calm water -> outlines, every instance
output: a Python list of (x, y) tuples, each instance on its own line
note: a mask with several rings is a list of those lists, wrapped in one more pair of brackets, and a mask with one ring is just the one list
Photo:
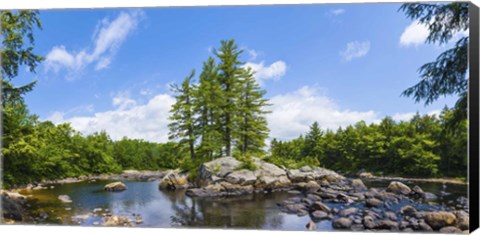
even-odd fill
[[(84, 182), (59, 185), (54, 185), (54, 188), (34, 191), (24, 191), (23, 194), (30, 194), (35, 201), (31, 203), (30, 212), (34, 215), (48, 217), (41, 223), (48, 224), (71, 224), (90, 225), (101, 224), (103, 220), (101, 215), (107, 210), (114, 215), (123, 215), (133, 217), (133, 214), (141, 214), (144, 222), (137, 227), (199, 227), (222, 228), (242, 228), (280, 230), (305, 230), (305, 224), (310, 221), (309, 215), (301, 217), (281, 212), (277, 204), (288, 198), (296, 196), (285, 192), (280, 192), (263, 195), (257, 194), (234, 198), (192, 198), (185, 196), (185, 191), (159, 191), (157, 182), (123, 182), (128, 186), (128, 190), (121, 192), (107, 192), (103, 190), (103, 186), (112, 181), (98, 181), (94, 182)], [(450, 197), (455, 198), (466, 195), (466, 186), (458, 186), (452, 185)], [(430, 184), (420, 185), (424, 190), (438, 194), (442, 188), (441, 184)], [(325, 220), (317, 223), (317, 230), (332, 230), (331, 221)], [(61, 203), (56, 197), (64, 194), (69, 195), (73, 203)], [(389, 182), (366, 182), (367, 186), (382, 187), (387, 186)], [(326, 203), (330, 206), (340, 208), (345, 205)], [(94, 209), (102, 208), (101, 212), (93, 213)]]

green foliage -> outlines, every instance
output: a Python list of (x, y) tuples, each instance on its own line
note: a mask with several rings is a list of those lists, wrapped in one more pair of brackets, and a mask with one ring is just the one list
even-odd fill
[(246, 169), (251, 171), (255, 171), (257, 168), (257, 164), (256, 166), (255, 162), (252, 157), (246, 156), (239, 157), (239, 159), (241, 162), (241, 166), (240, 164), (239, 169)]
[(37, 66), (44, 58), (38, 55), (33, 52), (34, 46), (34, 41), (33, 32), (36, 27), (40, 29), (42, 28), (38, 15), (38, 11), (32, 11), (22, 10), (17, 12), (7, 11), (0, 11), (1, 25), (1, 32), (2, 44), (1, 55), (2, 61), (1, 65), (2, 89), (2, 103), (18, 101), (22, 99), (21, 95), (31, 91), (36, 82), (33, 82), (20, 87), (15, 87), (11, 84), (11, 80), (18, 75), (18, 71), (21, 66), (27, 66), (29, 71), (34, 72)]
[(193, 110), (195, 87), (192, 83), (192, 80), (195, 74), (195, 70), (192, 70), (189, 76), (185, 78), (180, 87), (175, 84), (172, 84), (172, 92), (176, 93), (176, 103), (172, 107), (170, 111), (172, 115), (168, 118), (172, 121), (169, 125), (170, 133), (169, 139), (174, 140), (178, 140), (182, 143), (187, 143), (189, 147), (190, 157), (195, 160), (195, 155), (194, 146), (196, 138), (196, 133), (194, 130), (194, 114)]
[[(465, 120), (462, 124), (463, 128), (452, 131), (447, 127), (454, 116), (455, 110), (445, 108), (439, 117), (432, 115), (421, 116), (417, 114), (408, 122), (396, 122), (388, 117), (383, 119), (380, 123), (367, 125), (363, 122), (335, 131), (329, 130), (322, 133), (316, 124), (312, 125), (310, 130), (305, 137), (301, 136), (291, 141), (279, 141), (275, 139), (271, 142), (271, 155), (266, 159), (270, 162), (290, 168), (297, 168), (305, 165), (316, 166), (320, 165), (343, 173), (355, 173), (361, 170), (367, 170), (378, 174), (391, 175), (426, 177), (465, 177), (467, 173), (467, 124)], [(312, 149), (318, 149), (316, 157), (312, 153)]]
[[(458, 95), (459, 99), (455, 107), (456, 118), (451, 120), (454, 124), (449, 126), (456, 129), (456, 123), (460, 123), (467, 118), (467, 97), (468, 79), (467, 75), (468, 67), (468, 54), (469, 36), (458, 39), (453, 48), (448, 49), (440, 54), (435, 61), (427, 63), (420, 67), (419, 71), (421, 80), (415, 85), (405, 90), (402, 94), (406, 96), (413, 96), (416, 102), (424, 100), (426, 105), (430, 104), (442, 96), (453, 95)], [(428, 26), (429, 32), (427, 43), (433, 43), (446, 44), (452, 39), (456, 33), (469, 29), (469, 20), (468, 7), (469, 3), (465, 2), (455, 2), (453, 3), (407, 3), (402, 5), (400, 10), (405, 12), (408, 17)]]

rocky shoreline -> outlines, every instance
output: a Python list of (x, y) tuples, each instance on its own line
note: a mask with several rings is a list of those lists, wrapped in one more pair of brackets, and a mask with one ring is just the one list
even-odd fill
[(21, 185), (15, 186), (9, 189), (9, 191), (14, 192), (18, 192), (24, 190), (34, 190), (45, 189), (47, 185), (64, 184), (81, 182), (85, 181), (108, 180), (115, 180), (122, 181), (120, 180), (143, 181), (157, 181), (162, 179), (170, 170), (158, 171), (136, 170), (126, 170), (121, 173), (117, 174), (108, 174), (92, 175), (75, 177), (71, 177), (62, 179), (52, 180), (45, 180), (25, 185)]
[[(469, 219), (468, 198), (457, 198), (458, 207), (454, 208), (436, 205), (430, 205), (429, 201), (435, 200), (437, 196), (429, 192), (425, 192), (418, 186), (411, 188), (401, 182), (392, 180), (387, 188), (367, 188), (361, 179), (349, 179), (333, 171), (318, 167), (313, 168), (308, 166), (293, 170), (282, 168), (258, 159), (254, 158), (255, 170), (241, 169), (241, 162), (234, 158), (224, 157), (201, 165), (198, 178), (194, 188), (186, 180), (188, 175), (183, 175), (172, 172), (161, 180), (159, 189), (168, 189), (187, 188), (186, 195), (192, 197), (222, 197), (237, 196), (255, 193), (268, 193), (274, 191), (288, 191), (296, 195), (278, 204), (282, 212), (302, 216), (310, 216), (311, 221), (305, 225), (307, 229), (315, 230), (315, 222), (323, 220), (331, 220), (333, 228), (344, 230), (360, 231), (364, 230), (371, 231), (439, 231), (443, 233), (457, 233), (468, 232), (469, 226)], [(415, 207), (420, 204), (425, 204), (425, 208), (421, 210)]]
[[(419, 186), (411, 187), (393, 179), (387, 188), (367, 188), (361, 178), (371, 178), (364, 175), (359, 178), (347, 178), (333, 171), (323, 168), (306, 166), (299, 169), (286, 169), (253, 157), (253, 168), (245, 169), (242, 162), (232, 157), (224, 157), (202, 164), (195, 182), (189, 182), (189, 173), (178, 170), (158, 171), (125, 171), (120, 174), (89, 176), (52, 181), (46, 181), (36, 185), (30, 185), (24, 189), (32, 190), (41, 189), (50, 184), (63, 184), (84, 181), (107, 180), (115, 180), (119, 181), (105, 185), (104, 191), (117, 191), (130, 190), (121, 181), (126, 180), (149, 181), (159, 181), (159, 190), (185, 190), (185, 194), (190, 197), (207, 197), (227, 200), (230, 197), (260, 193), (264, 194), (279, 191), (285, 191), (293, 196), (285, 200), (277, 202), (278, 209), (284, 213), (295, 214), (300, 217), (308, 216), (310, 221), (304, 226), (310, 230), (316, 229), (316, 222), (326, 220), (331, 221), (333, 229), (357, 231), (439, 231), (445, 233), (457, 233), (468, 232), (469, 222), (469, 211), (468, 198), (457, 198), (455, 208), (431, 203), (437, 196), (429, 192), (424, 192)], [(25, 221), (24, 214), (26, 197), (16, 192), (2, 191), (2, 198), (4, 210), (3, 217), (9, 220), (3, 222), (18, 221)], [(113, 215), (106, 211), (102, 217), (104, 222), (96, 224), (107, 226), (132, 226), (141, 223), (141, 216), (137, 215), (131, 218)], [(68, 195), (60, 195), (58, 199), (66, 203), (72, 203)], [(95, 211), (92, 215), (98, 216)]]

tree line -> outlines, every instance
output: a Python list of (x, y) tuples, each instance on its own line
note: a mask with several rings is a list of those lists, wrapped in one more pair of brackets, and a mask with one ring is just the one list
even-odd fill
[(123, 170), (131, 169), (144, 170), (174, 169), (180, 167), (185, 152), (179, 144), (173, 142), (161, 143), (154, 143), (141, 140), (124, 138), (114, 142), (106, 132), (99, 132), (88, 135), (83, 135), (71, 127), (69, 123), (55, 125), (49, 121), (39, 121), (37, 116), (29, 113), (23, 101), (12, 105), (8, 104), (4, 106), (2, 125), (3, 125), (2, 145), (3, 171), (3, 186), (8, 187), (47, 180), (62, 179), (62, 178), (109, 173), (119, 173)]
[(451, 120), (455, 118), (455, 110), (445, 107), (439, 116), (433, 115), (422, 115), (417, 114), (408, 121), (402, 121), (398, 122), (389, 117), (384, 118), (379, 124), (372, 123), (368, 125), (363, 121), (335, 130), (322, 130), (317, 122), (313, 123), (306, 134), (290, 141), (280, 141), (274, 138), (271, 143), (269, 161), (288, 167), (298, 167), (304, 165), (312, 165), (321, 166), (348, 174), (355, 174), (361, 171), (368, 171), (379, 175), (417, 177), (455, 177), (466, 179), (467, 173), (467, 121), (463, 120), (455, 129), (450, 128)]

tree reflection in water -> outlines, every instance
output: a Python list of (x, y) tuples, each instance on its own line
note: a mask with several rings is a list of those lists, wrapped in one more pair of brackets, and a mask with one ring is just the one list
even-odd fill
[(283, 223), (283, 215), (278, 210), (275, 202), (281, 201), (287, 196), (280, 194), (271, 194), (267, 195), (259, 194), (255, 194), (237, 197), (209, 198), (194, 198), (186, 197), (184, 191), (167, 192), (163, 192), (171, 202), (173, 211), (175, 215), (171, 216), (172, 225), (191, 227), (207, 227), (254, 228), (263, 228), (278, 229), (282, 227)]

